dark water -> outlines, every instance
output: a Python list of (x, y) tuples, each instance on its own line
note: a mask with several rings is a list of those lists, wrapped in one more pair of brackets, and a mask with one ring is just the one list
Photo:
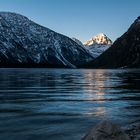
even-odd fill
[(123, 126), (130, 126), (136, 123), (140, 123), (140, 70), (80, 70), (58, 69), (0, 69), (0, 140), (72, 140), (80, 140), (90, 128), (99, 122), (104, 119), (111, 119), (115, 121)]

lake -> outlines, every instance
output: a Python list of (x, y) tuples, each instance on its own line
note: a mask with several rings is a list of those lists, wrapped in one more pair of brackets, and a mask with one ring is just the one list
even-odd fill
[(140, 70), (133, 69), (133, 70), (126, 69), (116, 70), (95, 70), (73, 69), (0, 69), (0, 140), (72, 140), (79, 140), (89, 131), (92, 126), (94, 126), (101, 121), (105, 119), (110, 119), (118, 123), (123, 127), (132, 126), (130, 125), (140, 123)]

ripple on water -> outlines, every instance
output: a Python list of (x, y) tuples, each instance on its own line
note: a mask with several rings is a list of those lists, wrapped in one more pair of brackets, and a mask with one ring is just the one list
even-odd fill
[(139, 87), (140, 79), (140, 70), (91, 70), (57, 69), (0, 69), (0, 135), (0, 139), (4, 139), (9, 140), (14, 139), (32, 139), (43, 140), (47, 138), (50, 140), (57, 140), (58, 138), (62, 140), (76, 139), (80, 139), (90, 128), (92, 126), (104, 119), (109, 118), (117, 122), (123, 126), (129, 125), (140, 122), (140, 85)]

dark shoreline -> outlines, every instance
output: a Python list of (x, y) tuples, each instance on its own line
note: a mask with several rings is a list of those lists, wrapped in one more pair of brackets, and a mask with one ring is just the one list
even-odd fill
[(140, 140), (140, 124), (135, 124), (137, 125), (132, 125), (131, 128), (127, 128), (125, 129), (125, 133), (129, 136), (130, 140)]
[(82, 140), (140, 140), (140, 124), (131, 125), (129, 128), (129, 126), (122, 128), (116, 123), (113, 123), (115, 122), (108, 120), (104, 120), (106, 121), (103, 121), (95, 126), (91, 129), (90, 130), (83, 138)]

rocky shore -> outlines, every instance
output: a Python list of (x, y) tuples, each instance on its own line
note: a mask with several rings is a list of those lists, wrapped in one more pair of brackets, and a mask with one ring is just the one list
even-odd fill
[(91, 131), (81, 140), (140, 140), (140, 125), (136, 125), (131, 127), (132, 128), (123, 129), (118, 125), (114, 123), (111, 121), (104, 121), (100, 123), (91, 129)]

